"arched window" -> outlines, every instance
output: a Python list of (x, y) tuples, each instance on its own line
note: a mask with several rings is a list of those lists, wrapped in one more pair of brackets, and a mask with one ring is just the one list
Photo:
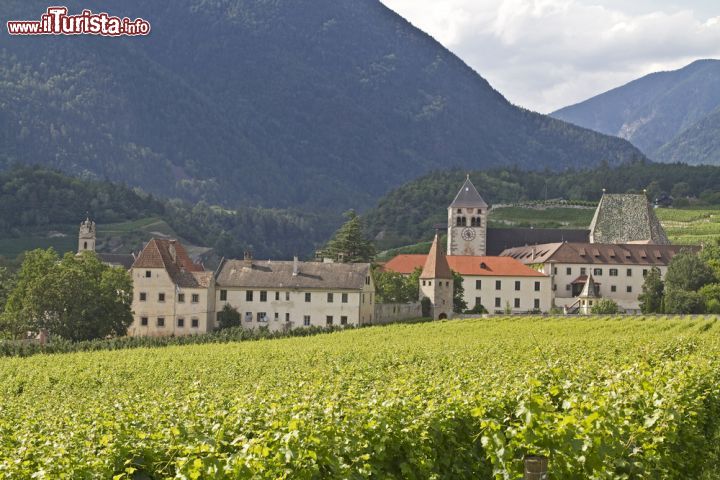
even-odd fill
[(456, 222), (456, 226), (460, 227), (461, 225), (462, 227), (462, 221), (461, 217), (457, 217)]
[(467, 219), (466, 217), (462, 217), (462, 226), (466, 226), (467, 224)]
[(87, 250), (88, 248), (88, 243), (86, 242), (84, 242), (84, 250)]

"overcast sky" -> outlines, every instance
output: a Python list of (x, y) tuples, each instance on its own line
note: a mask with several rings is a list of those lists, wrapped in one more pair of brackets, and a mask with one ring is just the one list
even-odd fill
[(720, 58), (720, 0), (409, 0), (380, 0), (386, 5), (435, 38), (476, 70), (513, 103), (544, 113), (581, 101), (654, 71), (676, 69), (700, 58)]

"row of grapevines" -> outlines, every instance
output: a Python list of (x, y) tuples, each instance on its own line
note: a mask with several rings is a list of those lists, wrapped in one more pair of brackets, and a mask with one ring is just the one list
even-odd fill
[(519, 318), (453, 321), (363, 329), (314, 337), (254, 342), (50, 355), (0, 359), (0, 478), (283, 478), (304, 479), (337, 478), (522, 478), (522, 458), (529, 453), (549, 455), (551, 478), (606, 479), (701, 478), (714, 467), (720, 423), (720, 330), (715, 321), (677, 318), (526, 319)]

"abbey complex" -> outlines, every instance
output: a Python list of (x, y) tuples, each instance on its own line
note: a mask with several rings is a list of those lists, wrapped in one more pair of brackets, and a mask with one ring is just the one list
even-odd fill
[[(127, 333), (134, 336), (175, 336), (209, 332), (217, 327), (219, 313), (229, 306), (240, 313), (242, 326), (248, 328), (267, 327), (272, 330), (299, 328), (311, 326), (358, 326), (415, 318), (428, 313), (436, 319), (453, 317), (453, 271), (462, 277), (467, 308), (482, 307), (491, 313), (546, 313), (555, 307), (567, 314), (589, 313), (594, 303), (603, 298), (611, 299), (626, 313), (637, 313), (645, 275), (654, 267), (664, 276), (671, 259), (683, 249), (695, 249), (699, 247), (671, 245), (651, 206), (643, 194), (603, 194), (588, 230), (487, 228), (491, 209), (468, 177), (447, 209), (446, 245), (441, 244), (441, 231), (436, 232), (429, 254), (401, 254), (378, 267), (409, 276), (418, 269), (420, 299), (428, 298), (430, 311), (422, 312), (422, 302), (407, 304), (386, 304), (378, 302), (370, 263), (343, 263), (330, 258), (309, 262), (296, 259), (285, 261), (257, 260), (248, 252), (243, 259), (223, 259), (216, 271), (208, 271), (200, 264), (192, 260), (181, 243), (170, 239), (151, 239), (138, 255), (97, 254), (104, 263), (130, 270), (133, 283), (133, 322)], [(96, 238), (95, 223), (88, 219), (80, 225), (78, 251), (94, 251)]]

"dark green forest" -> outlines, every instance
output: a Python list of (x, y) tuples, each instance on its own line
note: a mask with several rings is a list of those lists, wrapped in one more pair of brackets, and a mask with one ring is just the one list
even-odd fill
[[(30, 233), (43, 232), (70, 225), (78, 225), (87, 212), (99, 225), (157, 216), (166, 221), (183, 239), (198, 245), (213, 247), (218, 256), (241, 257), (245, 250), (252, 250), (258, 258), (287, 258), (293, 254), (310, 255), (328, 239), (342, 220), (342, 216), (329, 213), (309, 214), (295, 211), (246, 207), (230, 211), (210, 206), (203, 202), (192, 204), (179, 200), (162, 200), (138, 190), (109, 182), (74, 178), (42, 167), (18, 167), (0, 173), (0, 238), (22, 237)], [(134, 245), (135, 250), (143, 245)]]
[[(150, 20), (153, 33), (143, 38), (51, 37), (13, 37), (0, 32), (0, 167), (15, 163), (40, 164), (76, 175), (124, 183), (164, 197), (220, 205), (232, 209), (242, 206), (312, 210), (330, 208), (335, 212), (369, 208), (391, 188), (436, 169), (455, 167), (476, 170), (512, 164), (524, 169), (587, 167), (605, 160), (614, 165), (643, 155), (625, 140), (606, 136), (516, 107), (452, 53), (376, 0), (133, 0), (71, 0), (65, 3), (72, 13), (84, 8)], [(6, 0), (0, 3), (1, 18), (38, 19), (49, 4), (36, 0)]]

